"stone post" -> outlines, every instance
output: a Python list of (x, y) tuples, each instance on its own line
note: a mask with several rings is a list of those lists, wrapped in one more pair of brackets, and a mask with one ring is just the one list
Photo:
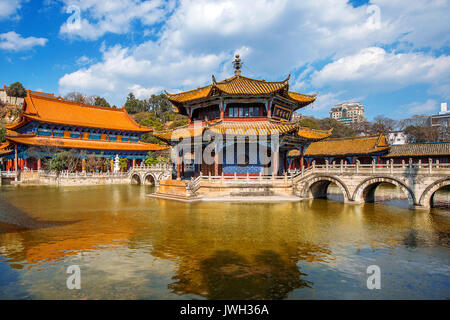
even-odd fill
[(372, 160), (372, 173), (375, 173), (375, 160)]
[(219, 168), (219, 153), (218, 151), (219, 147), (217, 142), (216, 141), (215, 147), (214, 164), (214, 175), (217, 176), (220, 174), (218, 172)]
[(272, 174), (276, 175), (278, 174), (279, 162), (279, 147), (278, 142), (275, 146), (275, 149), (272, 157), (273, 161), (273, 170)]
[(360, 162), (357, 158), (356, 163), (356, 173), (359, 173), (359, 168)]
[(430, 175), (432, 172), (432, 160), (433, 159), (429, 158), (429, 171)]

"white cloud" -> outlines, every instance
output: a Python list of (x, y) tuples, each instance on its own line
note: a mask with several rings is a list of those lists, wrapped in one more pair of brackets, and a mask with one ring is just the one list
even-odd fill
[(322, 86), (329, 85), (335, 88), (351, 87), (360, 89), (365, 88), (369, 91), (392, 91), (410, 85), (418, 83), (425, 83), (438, 86), (450, 84), (449, 74), (450, 72), (450, 56), (444, 55), (435, 57), (421, 53), (390, 53), (379, 47), (369, 47), (362, 50), (353, 55), (346, 56), (328, 64), (319, 71), (314, 72), (312, 76), (312, 84), (316, 86)]
[(423, 102), (414, 102), (400, 108), (406, 110), (410, 114), (419, 114), (417, 113), (424, 114), (429, 114), (435, 111), (438, 111), (438, 104), (436, 100), (432, 99), (428, 99), (427, 101)]
[(0, 20), (10, 18), (15, 16), (17, 12), (21, 7), (21, 0), (0, 0)]
[(36, 46), (43, 46), (49, 41), (45, 38), (28, 37), (24, 38), (19, 34), (13, 31), (8, 32), (0, 34), (0, 49), (14, 51), (21, 51), (30, 49)]
[(204, 76), (219, 65), (225, 59), (225, 55), (178, 56), (176, 52), (166, 56), (162, 56), (155, 59), (151, 56), (147, 58), (138, 58), (136, 52), (137, 48), (133, 50), (117, 46), (104, 49), (102, 61), (64, 76), (59, 80), (59, 84), (61, 93), (77, 90), (87, 94), (93, 94), (106, 91), (105, 96), (117, 100), (113, 103), (120, 104), (118, 99), (124, 97), (131, 91), (143, 98), (145, 94), (157, 93), (163, 89), (176, 91), (179, 87), (190, 86), (195, 86), (210, 80), (210, 76)]
[(145, 99), (149, 98), (152, 94), (157, 94), (159, 93), (164, 89), (160, 87), (146, 88), (144, 88), (137, 84), (131, 85), (133, 86), (128, 87), (129, 91), (134, 93), (133, 94), (139, 99)]
[(67, 21), (60, 27), (60, 34), (73, 38), (78, 38), (88, 40), (95, 40), (107, 33), (123, 34), (129, 32), (134, 21), (138, 21), (143, 25), (152, 25), (163, 20), (173, 7), (174, 1), (153, 0), (149, 1), (125, 0), (118, 1), (114, 0), (62, 0), (65, 5), (65, 10), (68, 16)]
[(79, 66), (85, 66), (93, 63), (94, 61), (95, 63), (95, 58), (90, 58), (84, 55), (83, 55), (76, 60), (76, 64)]
[[(113, 100), (125, 96), (131, 88), (164, 88), (170, 92), (189, 89), (209, 82), (212, 72), (219, 79), (232, 75), (231, 59), (234, 52), (239, 51), (244, 60), (243, 74), (268, 80), (283, 79), (287, 74), (308, 66), (303, 75), (292, 76), (292, 87), (299, 91), (320, 91), (331, 82), (351, 84), (360, 81), (371, 84), (374, 91), (384, 86), (383, 80), (400, 87), (420, 81), (433, 84), (433, 90), (446, 91), (445, 87), (437, 87), (438, 81), (446, 82), (442, 68), (447, 68), (448, 56), (435, 57), (416, 52), (421, 48), (437, 48), (449, 42), (450, 26), (440, 22), (449, 6), (446, 0), (428, 0), (420, 4), (403, 1), (371, 1), (380, 7), (380, 22), (375, 27), (365, 5), (354, 9), (346, 0), (319, 0), (307, 1), (285, 0), (276, 1), (230, 0), (179, 0), (175, 9), (172, 2), (166, 5), (157, 1), (150, 7), (143, 8), (141, 1), (129, 0), (120, 3), (96, 0), (79, 0), (74, 2), (80, 6), (82, 30), (73, 33), (66, 31), (67, 23), (61, 27), (61, 34), (89, 39), (96, 39), (106, 33), (123, 33), (131, 30), (132, 21), (139, 21), (148, 30), (156, 22), (162, 22), (162, 28), (153, 34), (156, 38), (128, 48), (123, 46), (104, 47), (102, 61), (62, 77), (59, 82), (61, 91), (77, 89), (87, 93), (99, 88), (99, 83), (108, 83), (105, 89)], [(340, 67), (347, 79), (332, 74), (334, 69), (339, 67), (339, 61), (350, 62), (348, 69)], [(407, 49), (404, 54), (386, 52), (381, 47), (401, 46)], [(316, 62), (331, 61), (327, 66), (315, 73), (313, 67)], [(351, 95), (361, 96), (366, 94), (363, 87), (361, 92), (355, 92)], [(312, 74), (314, 87), (306, 87)], [(388, 67), (390, 71), (371, 67)], [(325, 105), (320, 102), (320, 93), (317, 106)], [(343, 88), (337, 87), (335, 92), (340, 92)], [(373, 78), (370, 83), (365, 76)], [(436, 21), (437, 28), (431, 28)], [(416, 27), (419, 20), (422, 27)]]

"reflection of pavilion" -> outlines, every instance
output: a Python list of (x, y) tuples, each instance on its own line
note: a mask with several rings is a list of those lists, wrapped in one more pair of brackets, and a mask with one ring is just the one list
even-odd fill
[[(238, 55), (234, 63), (236, 76), (219, 82), (213, 77), (210, 85), (189, 91), (167, 95), (180, 114), (188, 116), (190, 122), (187, 126), (167, 132), (154, 133), (156, 137), (174, 146), (177, 168), (177, 178), (183, 176), (185, 164), (194, 159), (194, 174), (229, 175), (235, 174), (264, 175), (278, 174), (288, 168), (287, 155), (290, 150), (297, 149), (301, 153), (310, 142), (320, 140), (330, 136), (331, 132), (299, 127), (297, 123), (290, 122), (295, 111), (308, 105), (315, 100), (317, 96), (297, 93), (289, 90), (289, 77), (282, 81), (272, 82), (248, 78), (241, 75), (241, 62)], [(209, 160), (204, 154), (210, 155)]]

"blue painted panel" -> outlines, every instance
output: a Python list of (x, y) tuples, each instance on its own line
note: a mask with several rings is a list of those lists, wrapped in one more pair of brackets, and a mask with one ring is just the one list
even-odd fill
[(55, 130), (53, 132), (53, 136), (56, 137), (62, 137), (64, 136), (64, 132), (63, 131)]
[(41, 136), (51, 136), (51, 130), (45, 129), (39, 129), (38, 131), (38, 135)]
[(79, 139), (81, 134), (78, 132), (71, 132), (70, 137), (72, 138)]

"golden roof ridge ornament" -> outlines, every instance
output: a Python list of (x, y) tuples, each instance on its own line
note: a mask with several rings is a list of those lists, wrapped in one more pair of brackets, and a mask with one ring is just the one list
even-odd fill
[(240, 76), (241, 74), (242, 62), (240, 58), (239, 54), (236, 54), (235, 56), (235, 60), (232, 62), (235, 69), (235, 74), (236, 76)]

